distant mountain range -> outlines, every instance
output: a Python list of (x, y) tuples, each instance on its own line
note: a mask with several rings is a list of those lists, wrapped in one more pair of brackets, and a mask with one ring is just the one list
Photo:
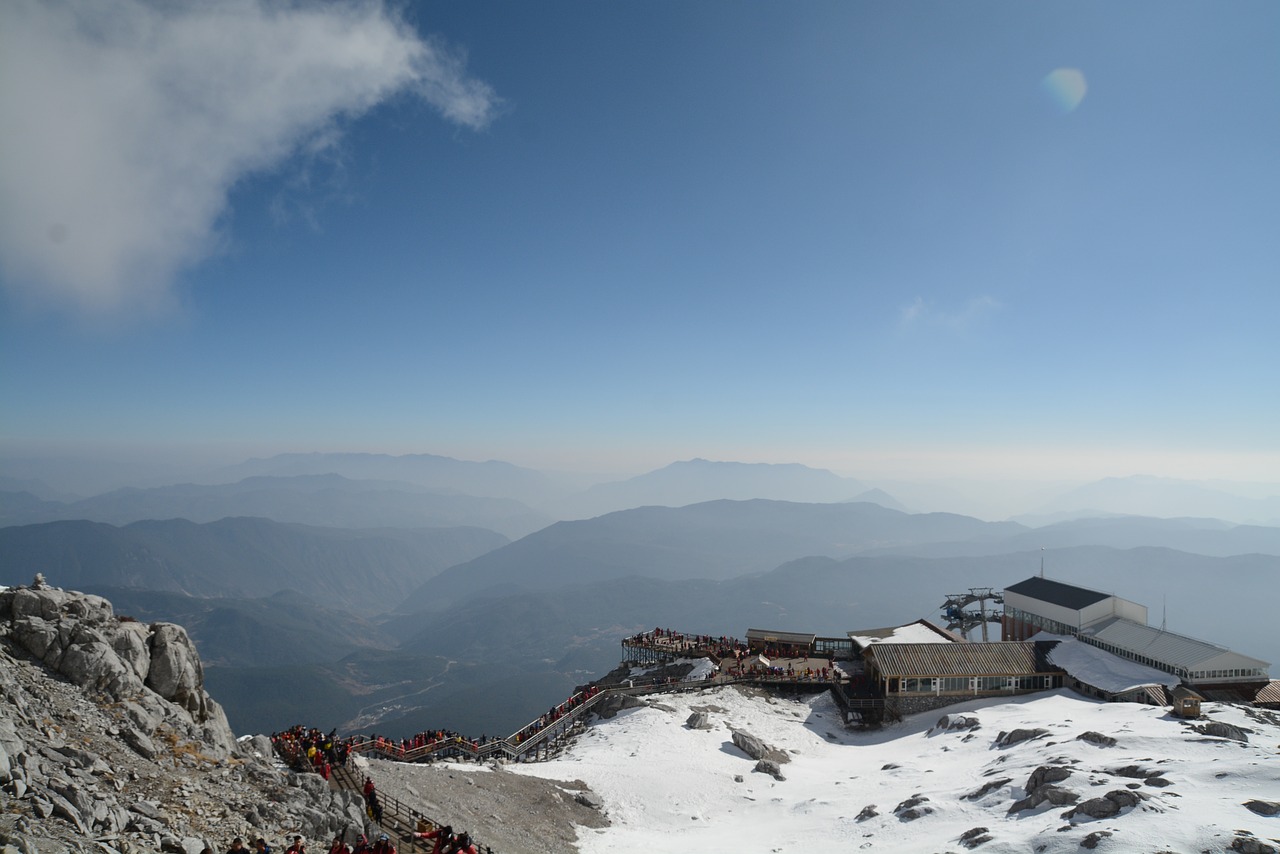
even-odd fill
[(1060, 518), (1068, 514), (1077, 517), (1117, 514), (1138, 515), (1166, 518), (1175, 517), (1206, 517), (1253, 524), (1280, 525), (1280, 494), (1273, 493), (1261, 498), (1250, 497), (1190, 481), (1138, 475), (1130, 477), (1101, 479), (1069, 491), (1037, 509), (1037, 516), (1055, 514)]
[(365, 614), (381, 612), (443, 569), (481, 554), (507, 542), (500, 534), (477, 528), (404, 530), (388, 529), (366, 530), (309, 527), (255, 518), (229, 518), (201, 525), (184, 520), (146, 521), (118, 527), (101, 523), (74, 521), (0, 528), (0, 584), (26, 583), (39, 571), (63, 586), (87, 589), (100, 587), (129, 588), (207, 598), (255, 599), (293, 590), (333, 607)]
[(678, 508), (642, 507), (581, 521), (561, 522), (442, 573), (402, 604), (402, 610), (443, 607), (463, 597), (484, 591), (549, 589), (631, 575), (667, 579), (724, 579), (765, 572), (785, 561), (808, 555), (847, 556), (875, 548), (1008, 536), (1026, 529), (1013, 523), (991, 523), (952, 514), (907, 514), (866, 503), (812, 504), (760, 500), (742, 501), (720, 500)]
[[(0, 585), (26, 582), (39, 570), (57, 585), (108, 593), (124, 614), (188, 624), (237, 728), (274, 729), (296, 722), (279, 718), (299, 701), (378, 730), (410, 732), (428, 726), (509, 731), (617, 660), (620, 637), (658, 625), (733, 635), (755, 627), (840, 633), (934, 616), (944, 596), (975, 586), (1001, 587), (1039, 572), (1042, 557), (1049, 575), (1146, 603), (1158, 624), (1168, 602), (1170, 627), (1280, 663), (1268, 598), (1280, 570), (1280, 527), (1220, 520), (1280, 518), (1262, 485), (1246, 496), (1212, 485), (1138, 478), (1103, 481), (1064, 493), (1042, 505), (1044, 516), (997, 523), (954, 513), (909, 513), (890, 491), (812, 467), (686, 460), (634, 478), (605, 482), (547, 474), (499, 462), (472, 463), (428, 455), (290, 454), (207, 473), (195, 483), (122, 489), (88, 498), (68, 498), (27, 476), (0, 483)], [(1121, 515), (1143, 501), (1171, 518)], [(911, 506), (928, 506), (928, 490), (901, 493)], [(507, 708), (487, 701), (497, 691), (511, 699)], [(1090, 518), (1076, 518), (1080, 507), (1102, 508)], [(485, 721), (467, 717), (483, 706)]]
[(739, 500), (758, 499), (814, 503), (847, 501), (869, 488), (855, 479), (840, 477), (829, 471), (796, 464), (752, 464), (694, 459), (673, 463), (660, 469), (625, 480), (598, 484), (566, 501), (560, 514), (562, 518), (579, 518), (644, 506), (677, 507), (721, 499)]
[(72, 502), (39, 499), (29, 492), (0, 492), (0, 523), (11, 525), (60, 520), (84, 519), (121, 525), (143, 520), (180, 518), (202, 523), (234, 516), (253, 516), (316, 526), (348, 528), (413, 528), (470, 526), (487, 528), (514, 539), (546, 526), (554, 520), (513, 499), (430, 492), (423, 487), (403, 482), (352, 480), (333, 473), (289, 476), (257, 476), (226, 484), (208, 485), (186, 484), (149, 488), (127, 488)]

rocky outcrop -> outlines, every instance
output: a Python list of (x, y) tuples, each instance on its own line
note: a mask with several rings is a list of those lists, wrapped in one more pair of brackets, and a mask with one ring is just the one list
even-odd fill
[(940, 730), (947, 731), (963, 730), (968, 731), (975, 730), (980, 728), (980, 723), (978, 718), (973, 716), (954, 714), (949, 714), (941, 717), (935, 727)]
[(146, 625), (116, 616), (109, 602), (99, 597), (52, 588), (39, 579), (29, 587), (0, 591), (0, 851), (140, 854), (151, 851), (199, 853), (207, 844), (221, 851), (233, 835), (263, 835), (278, 840), (288, 833), (330, 839), (335, 831), (365, 826), (361, 795), (332, 789), (318, 776), (289, 774), (275, 768), (269, 741), (257, 740), (239, 748), (219, 707), (205, 694), (200, 660), (183, 628), (169, 624)]
[(1018, 729), (1008, 732), (1002, 732), (997, 736), (996, 745), (1002, 747), (1006, 747), (1026, 741), (1033, 740), (1043, 737), (1049, 734), (1048, 729), (1038, 728), (1032, 729)]
[(1118, 741), (1114, 738), (1094, 731), (1087, 731), (1077, 736), (1077, 740), (1085, 741), (1096, 745), (1100, 747), (1112, 747), (1116, 745)]
[(1124, 789), (1110, 791), (1103, 797), (1090, 799), (1079, 804), (1072, 810), (1063, 815), (1069, 819), (1079, 815), (1083, 815), (1093, 818), (1107, 818), (1117, 815), (1121, 810), (1135, 806), (1141, 802), (1141, 797), (1130, 790)]
[(895, 806), (894, 812), (900, 821), (905, 822), (913, 821), (933, 813), (934, 809), (928, 805), (930, 798), (918, 793)]
[(1195, 731), (1208, 736), (1232, 740), (1244, 743), (1249, 741), (1247, 733), (1239, 727), (1216, 721), (1212, 721), (1203, 725), (1197, 725), (1192, 727)]
[(203, 689), (203, 669), (193, 644), (183, 627), (168, 623), (145, 624), (115, 615), (111, 603), (101, 597), (52, 587), (38, 579), (33, 585), (0, 592), (0, 634), (71, 683), (112, 703), (125, 704), (135, 732), (123, 737), (139, 744), (142, 752), (160, 724), (167, 724), (186, 738), (197, 740), (212, 754), (226, 758), (233, 750), (236, 742), (221, 708)]

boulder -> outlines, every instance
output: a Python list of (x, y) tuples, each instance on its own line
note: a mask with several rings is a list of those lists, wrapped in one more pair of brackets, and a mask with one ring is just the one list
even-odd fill
[(695, 712), (690, 715), (685, 724), (687, 728), (692, 729), (707, 730), (711, 729), (709, 718), (706, 712)]
[(972, 849), (977, 847), (992, 839), (986, 827), (975, 827), (964, 833), (959, 837), (959, 842), (966, 847)]
[(1094, 731), (1087, 731), (1077, 736), (1077, 740), (1085, 741), (1101, 747), (1111, 747), (1116, 745), (1118, 741), (1114, 738)]
[(1064, 816), (1069, 819), (1081, 814), (1094, 818), (1108, 818), (1116, 815), (1123, 809), (1135, 806), (1140, 802), (1140, 798), (1131, 791), (1124, 789), (1109, 791), (1105, 796), (1088, 800), (1079, 804)]
[(1002, 733), (997, 737), (996, 744), (1002, 747), (1009, 746), (1029, 740), (1037, 739), (1045, 736), (1049, 734), (1048, 729), (1038, 728), (1032, 729), (1016, 729), (1007, 733)]
[(1246, 808), (1259, 815), (1270, 817), (1280, 814), (1280, 802), (1253, 799), (1243, 804)]
[(1072, 772), (1070, 768), (1059, 766), (1039, 766), (1030, 776), (1024, 788), (1028, 793), (1035, 790), (1046, 784), (1059, 782), (1070, 777)]
[(150, 650), (150, 666), (145, 684), (163, 698), (185, 709), (199, 720), (203, 720), (205, 713), (205, 700), (203, 696), (203, 670), (194, 646), (183, 627), (169, 623), (157, 623), (152, 626), (149, 642)]
[(1217, 721), (1212, 721), (1206, 724), (1193, 727), (1196, 731), (1209, 736), (1233, 740), (1244, 743), (1248, 742), (1248, 735), (1241, 729), (1232, 725)]
[(1037, 788), (1022, 799), (1014, 802), (1008, 810), (1009, 814), (1033, 809), (1047, 802), (1055, 806), (1062, 806), (1076, 803), (1079, 799), (1079, 795), (1069, 790), (1049, 784), (1045, 784)]
[(971, 716), (952, 714), (941, 716), (937, 724), (937, 728), (945, 731), (964, 730), (974, 730), (980, 728), (980, 723), (978, 718)]
[(1096, 831), (1087, 835), (1080, 843), (1080, 847), (1090, 850), (1095, 850), (1100, 842), (1104, 839), (1112, 836), (1112, 833), (1108, 831)]
[(754, 766), (753, 771), (768, 774), (778, 781), (785, 781), (785, 777), (782, 773), (779, 764), (774, 760), (762, 758)]
[(732, 730), (732, 740), (735, 745), (754, 760), (769, 759), (783, 765), (790, 761), (790, 757), (784, 752), (773, 748), (751, 734), (741, 730)]
[(589, 791), (575, 793), (574, 801), (593, 810), (601, 811), (604, 807), (604, 802), (599, 796)]

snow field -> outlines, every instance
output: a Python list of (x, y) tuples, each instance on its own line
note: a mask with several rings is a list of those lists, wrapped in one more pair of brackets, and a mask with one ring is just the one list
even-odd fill
[[(1075, 852), (1090, 833), (1110, 832), (1096, 842), (1098, 851), (1224, 851), (1241, 830), (1264, 840), (1280, 837), (1280, 817), (1262, 817), (1241, 806), (1250, 799), (1280, 801), (1280, 724), (1252, 719), (1241, 708), (1205, 703), (1206, 717), (1251, 730), (1248, 744), (1203, 736), (1158, 707), (1094, 702), (1065, 691), (1016, 698), (972, 701), (866, 733), (846, 731), (828, 694), (801, 701), (753, 695), (732, 688), (713, 688), (703, 692), (656, 696), (649, 708), (632, 710), (594, 724), (561, 759), (509, 767), (514, 773), (585, 782), (603, 799), (612, 827), (578, 832), (581, 854), (688, 852), (739, 854), (746, 852), (966, 851), (960, 835), (982, 826), (991, 839), (975, 849), (985, 852)], [(1081, 802), (1121, 788), (1140, 793), (1145, 800), (1107, 819), (1061, 817), (1070, 807), (1045, 804), (1026, 812), (1007, 813), (1033, 771), (1041, 765), (1070, 767), (1072, 776), (1056, 784), (1078, 794)], [(752, 770), (755, 763), (731, 743), (732, 729), (742, 729), (792, 757), (781, 769), (785, 782)], [(973, 732), (930, 730), (943, 714), (977, 716), (981, 727)], [(1046, 736), (1005, 747), (994, 745), (1002, 730), (1048, 729)], [(928, 799), (917, 807), (933, 811), (909, 821), (894, 812), (896, 806), (919, 794)], [(1159, 773), (1167, 787), (1114, 773), (1128, 765)], [(693, 711), (708, 711), (712, 730), (691, 730), (683, 725)], [(1088, 730), (1118, 739), (1115, 747), (1101, 747), (1075, 738)], [(965, 798), (989, 781), (1010, 780), (975, 801)], [(860, 813), (871, 804), (879, 815), (859, 820)]]

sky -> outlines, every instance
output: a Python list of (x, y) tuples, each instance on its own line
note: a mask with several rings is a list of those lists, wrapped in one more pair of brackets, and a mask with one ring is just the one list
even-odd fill
[(0, 19), (0, 361), (0, 453), (190, 455), (231, 461), (285, 451), (428, 453), (553, 469), (641, 472), (684, 458), (803, 463), (858, 477), (939, 475), (1076, 479), (1137, 474), (1279, 482), (1280, 146), (1280, 6), (1271, 2), (1204, 3), (510, 2), (164, 4), (118, 0), (14, 0)]

